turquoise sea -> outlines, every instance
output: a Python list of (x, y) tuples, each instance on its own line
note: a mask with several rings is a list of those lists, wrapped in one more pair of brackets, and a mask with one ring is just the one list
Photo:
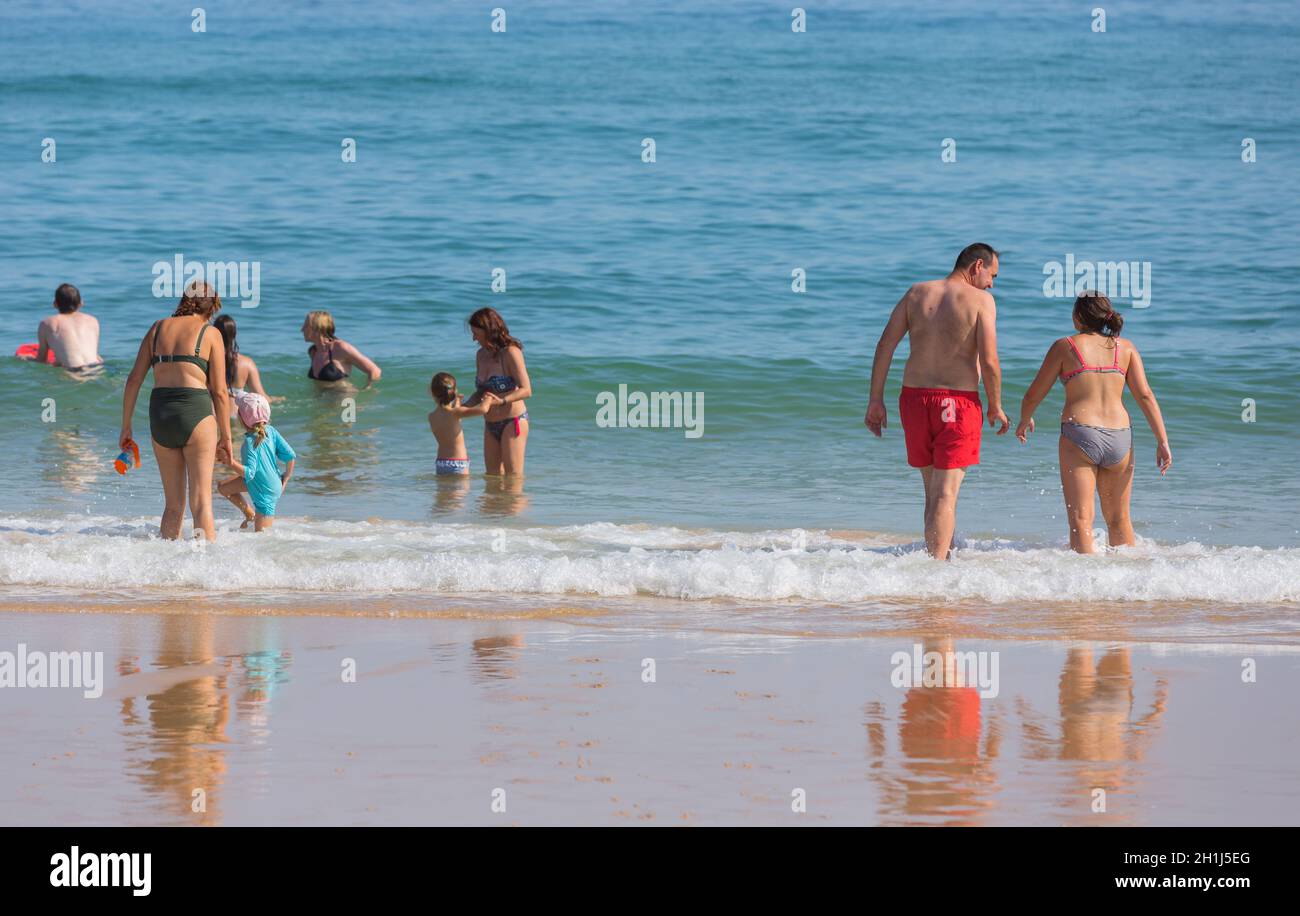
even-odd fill
[[(5, 354), (33, 339), (59, 282), (75, 283), (102, 325), (106, 373), (89, 381), (9, 358), (0, 359), (0, 400), (8, 457), (0, 482), (0, 590), (7, 594), (298, 593), (614, 597), (872, 605), (885, 598), (1028, 602), (1142, 600), (1198, 606), (1183, 635), (1213, 631), (1211, 606), (1264, 607), (1260, 632), (1292, 618), (1300, 595), (1296, 285), (1300, 261), (1300, 8), (1290, 2), (1107, 3), (1106, 32), (1094, 32), (1088, 3), (829, 2), (807, 8), (807, 32), (791, 31), (790, 3), (510, 2), (505, 32), (493, 32), (490, 3), (210, 2), (199, 34), (186, 5), (108, 1), (0, 5), (0, 338)], [(996, 293), (1007, 412), (1012, 416), (1048, 345), (1071, 330), (1069, 301), (1043, 295), (1044, 265), (1067, 259), (1150, 263), (1150, 307), (1118, 300), (1167, 419), (1176, 465), (1161, 479), (1150, 432), (1133, 407), (1138, 468), (1132, 508), (1142, 544), (1122, 558), (1068, 556), (1056, 460), (1057, 387), (1028, 446), (985, 433), (983, 463), (966, 478), (958, 520), (965, 555), (941, 575), (912, 549), (920, 536), (920, 479), (906, 464), (896, 402), (906, 347), (896, 357), (887, 396), (892, 425), (878, 442), (863, 427), (872, 350), (889, 311), (911, 282), (943, 275), (968, 242), (986, 241), (1003, 251)], [(208, 552), (152, 539), (163, 499), (152, 459), (123, 479), (112, 470), (124, 378), (143, 332), (175, 304), (152, 296), (153, 264), (189, 259), (260, 263), (260, 305), (227, 307), (277, 404), (273, 421), (301, 457), (276, 533), (255, 542), (233, 532), (235, 512), (219, 505), (222, 536)], [(499, 309), (524, 345), (534, 389), (527, 478), (520, 490), (475, 476), (464, 491), (434, 480), (428, 378), (442, 369), (471, 380), (475, 353), (464, 319), (483, 304)], [(383, 366), (383, 380), (365, 392), (317, 390), (298, 329), (310, 309), (330, 309), (340, 333)], [(704, 432), (598, 427), (598, 397), (617, 389), (703, 392)], [(482, 437), (472, 421), (466, 435), (477, 469)], [(343, 422), (343, 397), (355, 396), (356, 422)], [(356, 140), (356, 162), (341, 161), (344, 138)], [(45, 138), (56, 141), (57, 162), (41, 161)], [(806, 272), (806, 292), (791, 291), (794, 270)], [(135, 429), (147, 430), (145, 393)]]

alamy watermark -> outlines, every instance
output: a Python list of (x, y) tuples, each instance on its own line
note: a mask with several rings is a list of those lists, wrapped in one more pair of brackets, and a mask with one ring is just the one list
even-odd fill
[(924, 651), (922, 644), (914, 644), (911, 652), (897, 651), (891, 657), (890, 662), (893, 667), (890, 684), (899, 689), (951, 687), (977, 687), (981, 698), (997, 697), (999, 690), (999, 651)]
[(1110, 298), (1130, 299), (1133, 308), (1147, 308), (1151, 302), (1151, 280), (1152, 266), (1150, 261), (1098, 261), (1076, 260), (1072, 253), (1066, 253), (1064, 262), (1052, 260), (1045, 263), (1043, 269), (1044, 276), (1043, 293), (1048, 298), (1074, 298), (1088, 291), (1098, 291)]
[(107, 853), (81, 852), (79, 846), (73, 845), (68, 853), (57, 853), (51, 857), (50, 885), (54, 887), (130, 887), (134, 896), (148, 896), (151, 891), (151, 853)]
[(686, 392), (679, 391), (661, 392), (629, 391), (627, 384), (619, 384), (617, 392), (603, 391), (597, 394), (596, 425), (605, 428), (683, 428), (687, 439), (700, 438), (704, 431), (704, 391)]
[(242, 308), (256, 308), (260, 303), (260, 261), (210, 261), (206, 262), (186, 260), (183, 254), (177, 253), (172, 261), (156, 261), (152, 268), (154, 279), (152, 291), (155, 298), (180, 298), (192, 282), (207, 282), (222, 299), (239, 300)]
[(0, 651), (0, 688), (30, 688), (45, 687), (82, 689), (84, 698), (96, 699), (102, 696), (104, 685), (104, 652), (76, 651), (55, 652), (29, 651), (25, 643), (18, 643), (17, 652)]

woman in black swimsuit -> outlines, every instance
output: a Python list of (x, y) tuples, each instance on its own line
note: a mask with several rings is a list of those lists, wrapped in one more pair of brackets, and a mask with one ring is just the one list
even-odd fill
[(308, 313), (302, 327), (303, 339), (312, 344), (308, 351), (311, 361), (308, 372), (309, 379), (324, 382), (337, 382), (346, 378), (352, 366), (367, 374), (367, 387), (380, 379), (382, 373), (379, 367), (352, 345), (335, 337), (335, 325), (332, 317), (328, 311), (313, 311)]
[(132, 436), (132, 418), (142, 383), (152, 366), (154, 380), (149, 409), (151, 439), (165, 493), (165, 507), (160, 526), (160, 536), (173, 540), (180, 536), (187, 495), (196, 534), (201, 532), (209, 542), (216, 539), (211, 498), (214, 461), (231, 462), (231, 424), (215, 420), (229, 415), (224, 346), (220, 333), (208, 333), (208, 321), (222, 306), (215, 290), (203, 282), (190, 283), (172, 316), (156, 322), (144, 336), (125, 386), (119, 447), (125, 450)]

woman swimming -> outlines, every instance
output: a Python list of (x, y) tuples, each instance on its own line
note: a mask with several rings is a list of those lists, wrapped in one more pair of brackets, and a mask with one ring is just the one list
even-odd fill
[(522, 475), (524, 471), (526, 446), (529, 429), (529, 415), (523, 403), (533, 392), (522, 353), (523, 345), (510, 335), (505, 322), (493, 308), (481, 308), (472, 314), (468, 323), (473, 337), (480, 347), (476, 355), (476, 393), (462, 403), (466, 407), (477, 406), (487, 391), (498, 397), (500, 403), (490, 406), (485, 417), (484, 456), (487, 474)]
[(328, 311), (312, 311), (307, 314), (301, 330), (304, 339), (312, 344), (308, 351), (311, 361), (308, 372), (309, 379), (324, 382), (337, 382), (346, 378), (351, 368), (355, 367), (367, 375), (367, 387), (380, 379), (382, 373), (379, 367), (352, 345), (336, 337), (334, 320)]
[(226, 382), (231, 401), (232, 420), (238, 413), (237, 398), (246, 392), (256, 393), (266, 398), (270, 402), (283, 400), (283, 398), (274, 398), (265, 391), (262, 385), (258, 368), (253, 359), (241, 353), (237, 341), (237, 326), (232, 316), (220, 315), (212, 323), (214, 328), (221, 333), (226, 355)]
[(229, 423), (215, 420), (229, 414), (224, 345), (220, 334), (208, 334), (210, 318), (222, 307), (217, 292), (205, 283), (195, 281), (187, 287), (173, 316), (156, 321), (143, 338), (125, 386), (119, 447), (125, 450), (132, 437), (132, 417), (143, 380), (152, 367), (155, 385), (151, 393), (149, 411), (151, 438), (164, 490), (165, 506), (160, 526), (161, 537), (175, 539), (180, 536), (187, 495), (196, 535), (201, 532), (208, 542), (215, 540), (212, 500), (212, 474), (215, 459), (230, 463), (232, 439)]
[(1089, 291), (1076, 299), (1072, 318), (1078, 334), (1055, 341), (1023, 400), (1016, 436), (1023, 443), (1034, 428), (1033, 413), (1059, 377), (1065, 389), (1059, 445), (1060, 472), (1069, 525), (1071, 548), (1080, 553), (1094, 553), (1092, 528), (1095, 496), (1099, 494), (1110, 546), (1131, 545), (1135, 538), (1128, 509), (1134, 468), (1130, 419), (1122, 401), (1126, 383), (1157, 439), (1156, 464), (1162, 475), (1172, 466), (1172, 456), (1159, 406), (1148, 384), (1140, 355), (1132, 343), (1119, 338), (1124, 320), (1112, 307), (1108, 297)]

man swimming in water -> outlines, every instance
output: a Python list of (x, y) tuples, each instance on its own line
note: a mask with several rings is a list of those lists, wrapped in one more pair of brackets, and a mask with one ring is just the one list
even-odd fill
[(58, 365), (71, 370), (86, 369), (102, 365), (102, 359), (98, 352), (99, 324), (95, 317), (81, 311), (82, 303), (80, 293), (75, 286), (66, 283), (57, 287), (53, 304), (58, 313), (41, 321), (38, 327), (38, 348), (36, 359), (38, 363), (45, 364), (49, 350), (53, 350)]
[(1010, 423), (1001, 406), (1000, 366), (996, 350), (995, 301), (989, 292), (999, 268), (998, 253), (988, 244), (975, 243), (962, 250), (951, 273), (946, 278), (914, 284), (896, 305), (876, 347), (871, 376), (870, 399), (864, 424), (879, 438), (887, 424), (884, 390), (893, 354), (905, 335), (910, 338), (910, 353), (905, 367), (899, 405), (909, 464), (920, 470), (925, 490), (925, 536), (927, 549), (935, 558), (948, 559), (953, 538), (958, 494), (967, 467), (978, 464), (983, 415), (977, 388), (982, 377), (988, 399), (988, 422), (1002, 424), (997, 434), (1004, 435)]

